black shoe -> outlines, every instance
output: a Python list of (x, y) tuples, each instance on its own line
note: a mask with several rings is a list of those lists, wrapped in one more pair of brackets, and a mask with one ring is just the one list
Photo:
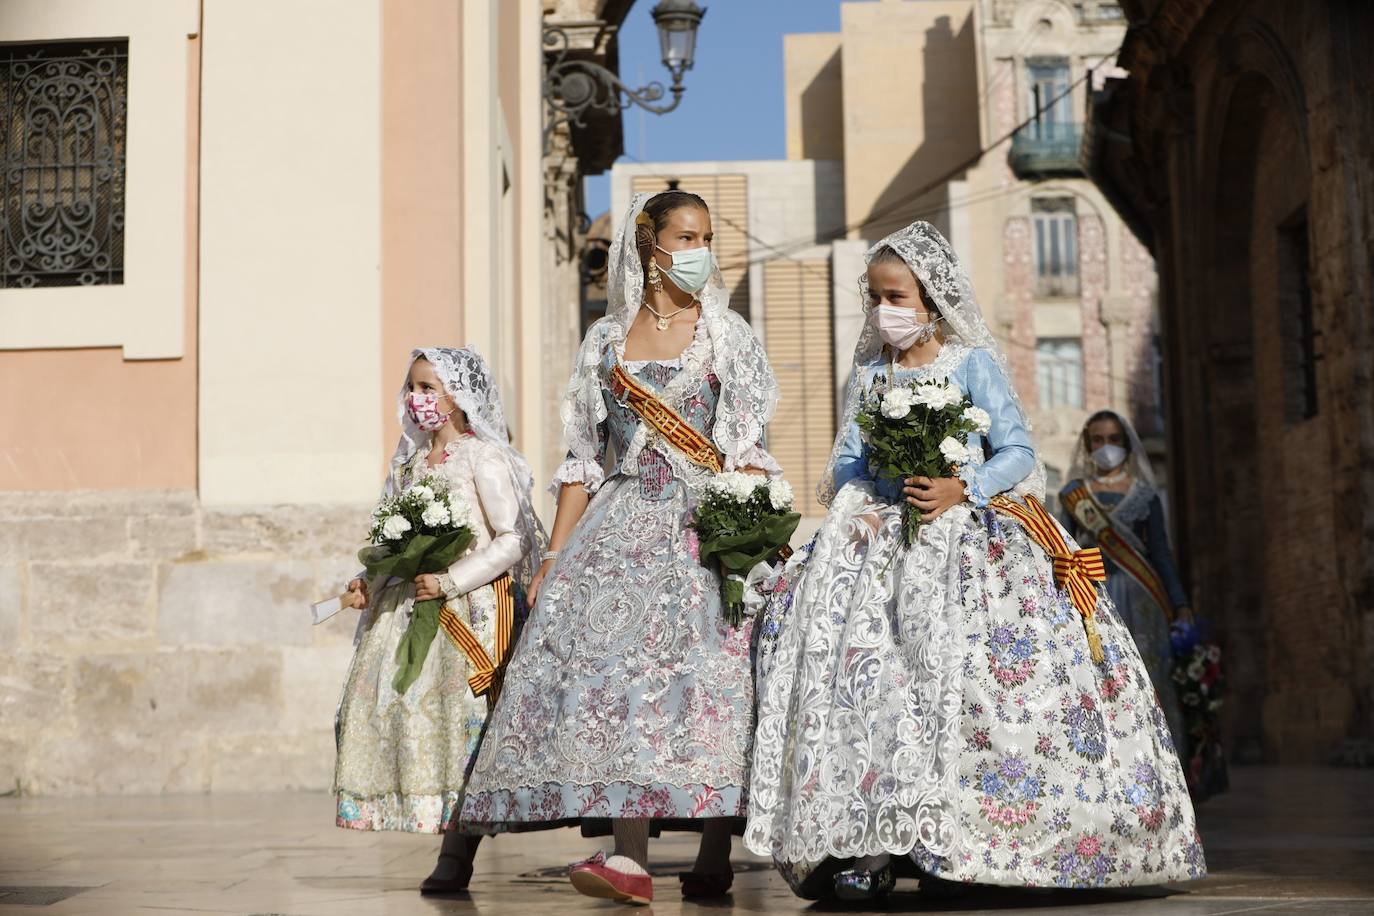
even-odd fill
[(838, 872), (834, 878), (834, 889), (836, 899), (849, 902), (859, 902), (879, 899), (891, 892), (895, 884), (895, 878), (890, 863), (874, 872), (853, 868)]
[(733, 871), (724, 873), (706, 873), (685, 872), (679, 874), (682, 896), (686, 899), (709, 898), (723, 897), (729, 892), (733, 882)]
[[(419, 888), (421, 895), (429, 895), (463, 893), (467, 891), (474, 871), (473, 865), (477, 849), (482, 839), (481, 835), (474, 835), (465, 838), (461, 852), (440, 852), (434, 871), (422, 883)], [(446, 860), (458, 863), (452, 877), (439, 877), (440, 868)]]
[[(423, 881), (419, 888), (421, 895), (430, 895), (459, 893), (467, 891), (473, 874), (473, 867), (471, 861), (464, 862), (460, 861), (457, 874), (451, 878), (440, 878), (432, 874)], [(457, 856), (449, 856), (441, 854), (440, 859), (457, 859)]]

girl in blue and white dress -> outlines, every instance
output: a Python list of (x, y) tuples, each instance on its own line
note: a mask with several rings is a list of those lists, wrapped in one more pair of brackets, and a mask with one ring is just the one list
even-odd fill
[[(758, 710), (746, 843), (755, 853), (770, 854), (800, 896), (863, 899), (887, 894), (897, 874), (988, 884), (1075, 887), (1146, 884), (1201, 877), (1206, 871), (1191, 804), (1164, 716), (1132, 638), (1105, 595), (1095, 608), (1105, 661), (1092, 662), (1080, 613), (1056, 584), (1051, 560), (1017, 521), (988, 507), (995, 495), (1043, 498), (1044, 472), (1004, 361), (948, 242), (928, 223), (916, 223), (875, 245), (860, 285), (870, 317), (856, 349), (843, 423), (818, 495), (830, 510), (814, 541), (791, 560), (773, 587), (760, 624)], [(863, 393), (895, 382), (951, 381), (992, 418), (989, 433), (968, 442), (976, 456), (952, 479), (909, 478), (902, 484), (874, 479), (855, 417)], [(902, 499), (919, 506), (924, 517), (917, 542), (907, 549), (901, 531)]]

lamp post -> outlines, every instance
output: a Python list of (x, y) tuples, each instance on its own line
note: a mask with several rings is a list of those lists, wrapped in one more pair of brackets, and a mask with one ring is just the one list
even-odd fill
[(543, 31), (543, 45), (555, 57), (547, 64), (543, 84), (543, 95), (550, 109), (544, 128), (544, 146), (547, 153), (554, 130), (563, 123), (584, 127), (584, 115), (591, 108), (617, 114), (634, 104), (654, 114), (665, 114), (679, 106), (685, 87), (681, 84), (684, 73), (693, 68), (697, 31), (706, 11), (692, 0), (661, 0), (650, 12), (658, 29), (663, 64), (672, 76), (671, 101), (658, 104), (665, 96), (665, 87), (657, 81), (633, 90), (612, 71), (592, 61), (569, 58), (570, 40), (563, 28), (547, 25)]

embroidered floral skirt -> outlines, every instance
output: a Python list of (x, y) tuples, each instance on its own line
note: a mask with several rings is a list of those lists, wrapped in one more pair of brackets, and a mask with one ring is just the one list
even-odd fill
[[(336, 721), (337, 759), (334, 783), (337, 803), (336, 825), (352, 829), (438, 833), (448, 829), (460, 803), (466, 774), (488, 714), (488, 700), (473, 696), (466, 680), (472, 672), (466, 657), (441, 630), (436, 635), (418, 677), (401, 696), (390, 687), (395, 671), (394, 658), (410, 603), (408, 599), (394, 611), (381, 613), (364, 626), (344, 687)], [(448, 605), (460, 614), (465, 610), (475, 635), (491, 651), (496, 600), (491, 586), (485, 586)]]
[(1176, 747), (1187, 748), (1187, 734), (1177, 687), (1171, 676), (1173, 661), (1168, 621), (1164, 613), (1149, 596), (1145, 589), (1123, 572), (1112, 571), (1106, 586), (1118, 616), (1130, 632), (1156, 690)]
[(693, 819), (744, 815), (746, 777), (754, 722), (750, 623), (733, 630), (722, 621), (719, 577), (698, 563), (682, 484), (615, 475), (598, 491), (544, 584), (515, 651), (468, 786), (462, 821), (495, 829), (550, 827), (606, 818)]
[(1107, 596), (1096, 609), (1106, 660), (1093, 664), (1079, 613), (1055, 587), (1048, 558), (1016, 523), (991, 511), (958, 506), (923, 527), (916, 546), (900, 549), (900, 509), (877, 500), (866, 484), (843, 487), (811, 548), (797, 553), (774, 587), (761, 623), (758, 720), (746, 845), (759, 854), (771, 854), (795, 890), (806, 897), (821, 894), (832, 872), (853, 857), (891, 852), (923, 870), (951, 880), (1006, 885), (1089, 887), (1146, 884), (1202, 877), (1205, 867), (1191, 803), (1167, 725), (1140, 655)]

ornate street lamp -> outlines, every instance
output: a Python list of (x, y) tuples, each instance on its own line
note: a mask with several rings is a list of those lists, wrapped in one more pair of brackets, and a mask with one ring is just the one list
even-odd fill
[(682, 84), (683, 73), (693, 68), (697, 31), (706, 11), (692, 0), (662, 0), (650, 11), (658, 29), (663, 63), (672, 76), (672, 102), (657, 104), (666, 95), (663, 85), (656, 81), (638, 89), (629, 88), (610, 70), (592, 61), (568, 58), (570, 39), (562, 28), (545, 26), (542, 40), (546, 49), (556, 55), (544, 71), (543, 94), (551, 110), (543, 132), (546, 153), (555, 129), (561, 122), (585, 127), (584, 115), (591, 108), (617, 114), (634, 104), (656, 115), (670, 112), (679, 105), (685, 88)]

